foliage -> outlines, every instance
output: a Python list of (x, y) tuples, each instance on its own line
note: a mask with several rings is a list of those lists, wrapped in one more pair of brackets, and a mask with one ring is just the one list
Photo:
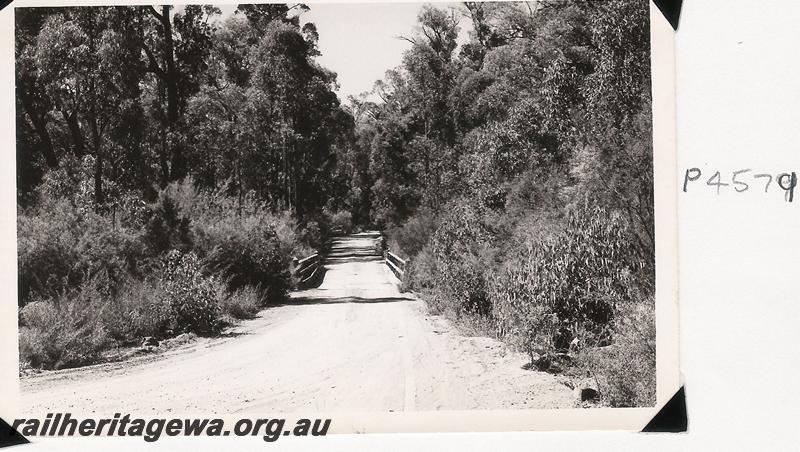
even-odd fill
[[(441, 265), (435, 257), (430, 246), (426, 245), (416, 254), (407, 269), (407, 273), (404, 279), (404, 288), (417, 291), (421, 291), (427, 294), (431, 295), (435, 294), (437, 286), (439, 271), (439, 266)], [(444, 309), (438, 309), (439, 313)]]
[(607, 329), (619, 305), (631, 301), (633, 277), (644, 266), (630, 245), (630, 236), (614, 217), (595, 207), (572, 211), (568, 217), (564, 232), (546, 240), (526, 244), (525, 252), (517, 259), (508, 263), (506, 269), (493, 277), (490, 287), (494, 315), (500, 335), (505, 336), (533, 356), (565, 351), (576, 337), (592, 344), (608, 344), (612, 333)]
[(223, 316), (228, 316), (233, 319), (249, 319), (254, 318), (263, 304), (261, 300), (261, 294), (255, 287), (248, 286), (231, 293), (225, 293), (221, 298), (220, 306)]
[(171, 249), (179, 249), (185, 251), (191, 248), (192, 242), (190, 223), (190, 218), (182, 213), (180, 208), (168, 192), (161, 192), (158, 200), (152, 208), (150, 218), (146, 225), (143, 238), (156, 256)]
[(654, 406), (656, 401), (656, 345), (655, 320), (653, 300), (632, 303), (621, 306), (618, 315), (613, 324), (615, 341), (613, 345), (601, 348), (590, 348), (583, 350), (579, 357), (582, 367), (588, 370), (597, 382), (603, 403), (613, 407)]
[(166, 287), (156, 278), (151, 278), (144, 280), (130, 278), (123, 283), (115, 296), (109, 297), (104, 300), (102, 321), (110, 337), (122, 345), (138, 345), (144, 337), (166, 338), (173, 334), (173, 310), (166, 292)]
[(202, 275), (200, 259), (193, 253), (182, 254), (178, 251), (174, 250), (167, 254), (164, 261), (161, 277), (159, 281), (171, 310), (171, 329), (175, 332), (193, 332), (199, 334), (210, 334), (215, 332), (218, 327), (217, 319), (219, 308), (218, 292), (214, 284), (214, 278)]
[(88, 364), (96, 361), (113, 342), (102, 320), (103, 307), (102, 294), (90, 286), (85, 290), (59, 297), (51, 301), (35, 301), (24, 306), (20, 312), (20, 360), (29, 364), (33, 367), (52, 369)]
[(104, 282), (106, 290), (113, 290), (130, 274), (139, 274), (142, 260), (145, 256), (144, 248), (136, 233), (127, 229), (115, 227), (109, 218), (77, 209), (67, 200), (61, 199), (45, 203), (35, 209), (21, 213), (18, 217), (18, 282), (21, 302), (36, 297), (50, 297), (76, 287), (86, 279), (98, 279)]
[(357, 122), (357, 146), (369, 149), (373, 220), (388, 231), (390, 247), (411, 260), (404, 286), (423, 292), (433, 310), (457, 318), (491, 323), (498, 335), (545, 364), (556, 353), (582, 351), (600, 356), (600, 350), (617, 350), (614, 362), (595, 364), (609, 404), (638, 404), (650, 397), (645, 386), (631, 387), (629, 383), (640, 375), (648, 385), (655, 365), (639, 349), (647, 340), (633, 337), (620, 324), (632, 305), (652, 314), (652, 308), (636, 300), (651, 300), (654, 288), (654, 246), (648, 14), (646, 2), (614, 2), (466, 3), (461, 14), (472, 23), (469, 42), (461, 47), (449, 45), (453, 22), (448, 19), (453, 11), (423, 9), (419, 16), (419, 34), (407, 38), (411, 45), (401, 65), (372, 90), (383, 102), (372, 106), (364, 99), (354, 105)]
[(105, 218), (92, 215), (84, 225), (83, 232), (74, 249), (79, 258), (73, 269), (84, 277), (102, 281), (106, 291), (115, 291), (130, 276), (140, 276), (142, 272), (146, 255), (144, 247), (136, 232), (128, 229), (115, 227)]
[(235, 291), (246, 286), (251, 286), (263, 291), (266, 302), (277, 303), (284, 299), (290, 286), (289, 265), (292, 256), (309, 254), (309, 247), (301, 242), (301, 233), (296, 222), (288, 213), (274, 214), (253, 196), (248, 196), (240, 201), (215, 193), (198, 192), (190, 183), (172, 184), (167, 190), (173, 193), (183, 207), (194, 216), (195, 220), (192, 225), (192, 233), (195, 238), (194, 249), (202, 259), (204, 271), (208, 274), (217, 275), (225, 281), (230, 291)]
[(214, 278), (202, 276), (198, 258), (192, 254), (183, 255), (173, 250), (165, 259), (163, 270), (158, 279), (140, 280), (128, 277), (115, 293), (110, 293), (103, 277), (85, 280), (77, 287), (47, 298), (37, 298), (20, 309), (20, 359), (33, 367), (55, 369), (89, 364), (102, 360), (107, 352), (119, 345), (138, 344), (143, 337), (165, 338), (184, 332), (207, 334), (215, 332), (219, 325), (220, 308), (218, 296), (224, 292)]
[(345, 211), (339, 211), (331, 214), (331, 225), (333, 229), (340, 233), (344, 234), (348, 234), (352, 231), (353, 227), (352, 220), (352, 213)]
[(27, 300), (36, 294), (43, 296), (52, 295), (60, 290), (77, 283), (80, 277), (73, 269), (79, 258), (75, 246), (78, 242), (82, 224), (82, 217), (65, 199), (49, 205), (38, 212), (22, 213), (18, 216), (17, 226), (18, 234), (18, 281), (20, 301)]
[(389, 248), (395, 253), (404, 257), (417, 256), (423, 249), (429, 241), (436, 229), (437, 223), (437, 218), (431, 211), (421, 211), (409, 219), (400, 227), (396, 227), (387, 231), (390, 238)]
[(247, 286), (257, 287), (263, 292), (268, 303), (279, 303), (285, 300), (288, 290), (291, 286), (291, 281), (288, 269), (290, 265), (286, 256), (280, 254), (277, 241), (273, 231), (249, 229), (256, 234), (250, 235), (243, 233), (223, 238), (209, 253), (205, 259), (206, 271), (217, 273), (224, 276), (231, 291)]
[(431, 251), (437, 262), (436, 285), (444, 296), (450, 300), (456, 316), (468, 315), (483, 316), (489, 315), (491, 308), (487, 293), (485, 269), (487, 260), (484, 250), (492, 236), (492, 232), (482, 217), (482, 211), (466, 201), (457, 201), (448, 206), (447, 212), (431, 238)]

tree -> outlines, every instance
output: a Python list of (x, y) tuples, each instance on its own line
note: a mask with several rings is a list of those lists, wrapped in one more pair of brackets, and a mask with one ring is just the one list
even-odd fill
[[(50, 100), (45, 94), (45, 88), (38, 76), (38, 68), (35, 57), (38, 33), (48, 15), (47, 9), (30, 8), (21, 9), (15, 16), (15, 50), (16, 68), (15, 77), (18, 106), (18, 125), (27, 124), (31, 126), (28, 130), (34, 133), (21, 134), (20, 138), (27, 138), (22, 146), (18, 146), (18, 152), (22, 149), (27, 149), (28, 161), (35, 160), (34, 154), (36, 150), (44, 158), (46, 165), (50, 168), (58, 168), (59, 160), (50, 133), (47, 126), (50, 121), (49, 113), (52, 107)], [(34, 134), (37, 142), (33, 144)]]
[(161, 184), (181, 179), (188, 173), (186, 165), (180, 127), (185, 102), (199, 87), (199, 78), (206, 66), (205, 60), (210, 49), (212, 28), (207, 22), (210, 17), (219, 13), (219, 9), (213, 7), (187, 6), (182, 14), (171, 15), (172, 5), (163, 5), (159, 11), (153, 6), (139, 7), (142, 32), (141, 47), (147, 59), (146, 70), (155, 77), (158, 96), (166, 105), (165, 109), (159, 108), (157, 115), (163, 122), (159, 160), (161, 168)]

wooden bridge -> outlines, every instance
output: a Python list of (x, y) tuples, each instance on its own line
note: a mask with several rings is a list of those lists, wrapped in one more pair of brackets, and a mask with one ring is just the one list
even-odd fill
[[(347, 248), (347, 254), (358, 253), (360, 257), (381, 256), (386, 266), (400, 281), (404, 281), (411, 259), (404, 259), (400, 257), (392, 250), (385, 247), (385, 238), (380, 232), (370, 231), (352, 235), (349, 237), (362, 237), (372, 241), (372, 245), (358, 248)], [(337, 255), (341, 256), (343, 250), (341, 246), (337, 246), (337, 239), (334, 239), (328, 255), (323, 256), (318, 252), (301, 259), (294, 258), (292, 265), (292, 273), (298, 282), (298, 288), (302, 289), (311, 287), (321, 282), (321, 277), (324, 272), (324, 259), (329, 258), (336, 259)]]

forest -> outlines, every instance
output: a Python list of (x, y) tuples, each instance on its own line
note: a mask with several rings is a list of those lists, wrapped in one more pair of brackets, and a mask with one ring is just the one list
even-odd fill
[(400, 37), (409, 43), (401, 63), (362, 95), (339, 99), (336, 74), (318, 63), (320, 37), (314, 24), (304, 20), (305, 4), (241, 5), (225, 19), (214, 6), (19, 8), (15, 11), (18, 277), (21, 367), (55, 369), (103, 361), (114, 348), (186, 333), (211, 335), (274, 304), (284, 303), (295, 284), (291, 261), (322, 249), (333, 234), (377, 228), (387, 237), (384, 247), (410, 261), (403, 287), (422, 296), (433, 313), (444, 315), (469, 334), (490, 335), (529, 355), (532, 368), (595, 380), (605, 406), (638, 406), (655, 404), (654, 225), (648, 1), (549, 1), (514, 3), (466, 2), (458, 5), (420, 6), (417, 27)]

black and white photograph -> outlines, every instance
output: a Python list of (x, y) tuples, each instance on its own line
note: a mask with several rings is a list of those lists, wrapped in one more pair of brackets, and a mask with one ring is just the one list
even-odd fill
[(33, 6), (14, 7), (18, 367), (21, 412), (29, 417), (67, 411), (76, 416), (295, 413), (337, 414), (465, 411), (592, 410), (657, 406), (656, 228), (650, 2), (642, 0), (543, 0), (526, 2)]

